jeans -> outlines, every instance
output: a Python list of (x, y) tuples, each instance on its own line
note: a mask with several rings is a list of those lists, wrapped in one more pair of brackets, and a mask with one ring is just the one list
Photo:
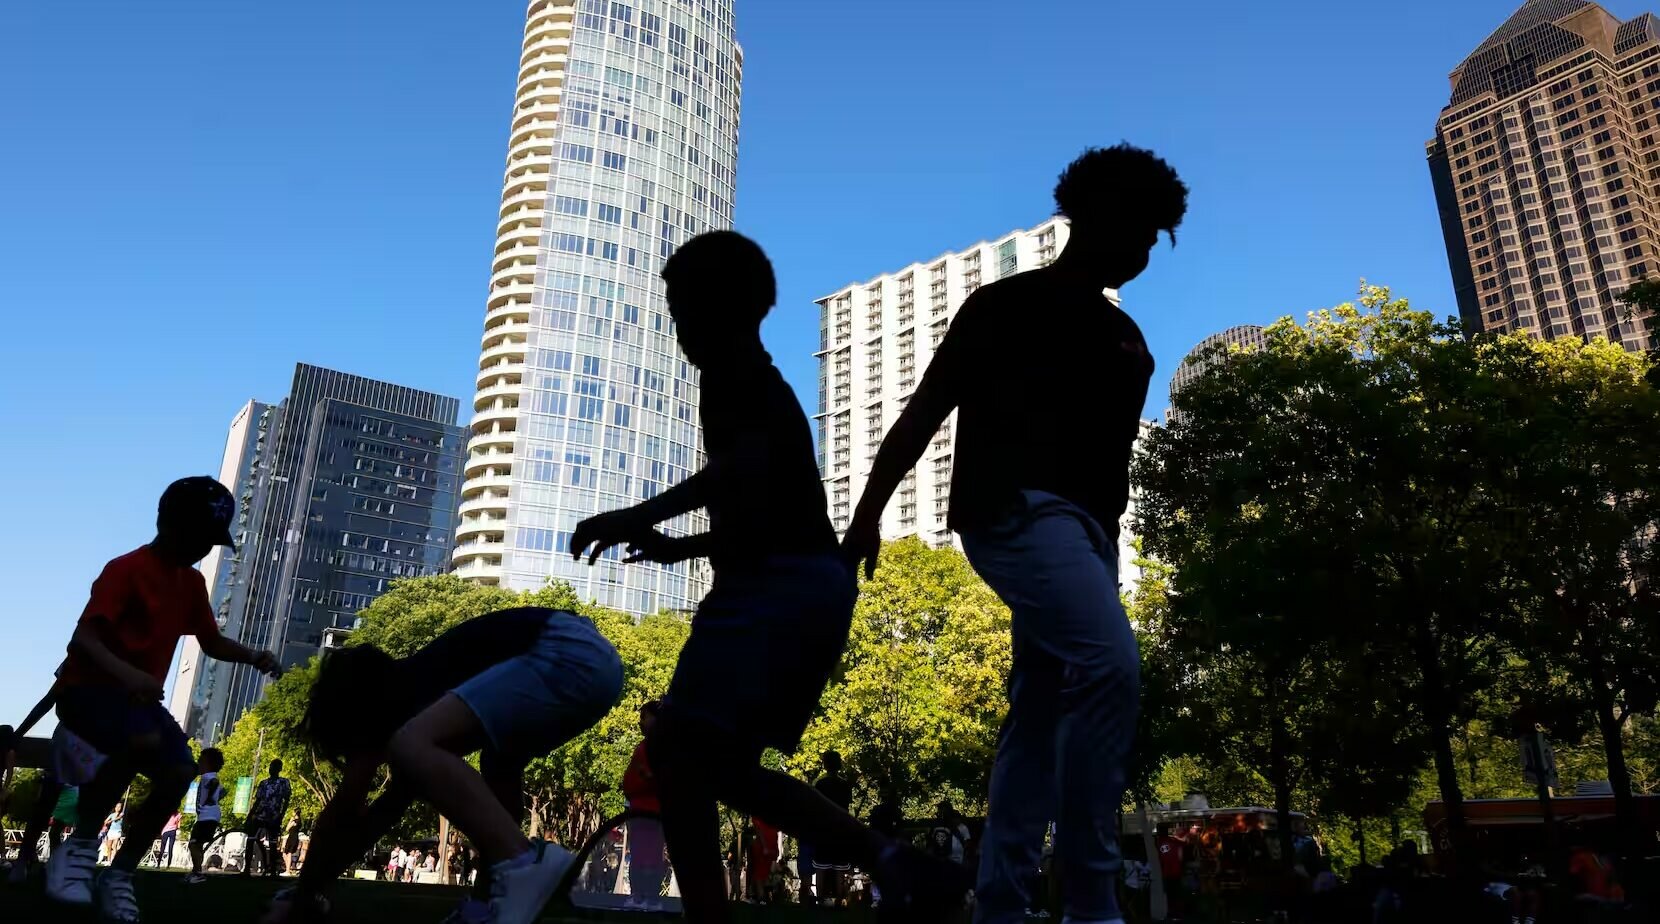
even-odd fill
[(1120, 601), (1115, 544), (1095, 520), (1077, 506), (1055, 495), (1027, 490), (1021, 506), (1002, 524), (961, 534), (969, 562), (1012, 611), (1013, 661), (1009, 687), (1010, 709), (1000, 733), (978, 875), (976, 923), (993, 924), (1021, 921), (1035, 899), (1031, 893), (1049, 821), (1056, 821), (1054, 859), (1063, 887), (1067, 920), (1078, 922), (1110, 922), (1121, 918), (1115, 893), (1122, 866), (1117, 837), (1117, 822), (1139, 709), (1139, 659), (1136, 640)]

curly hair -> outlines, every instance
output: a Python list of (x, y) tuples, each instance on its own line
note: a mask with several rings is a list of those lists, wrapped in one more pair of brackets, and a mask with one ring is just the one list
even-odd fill
[(1123, 143), (1109, 148), (1090, 148), (1073, 161), (1060, 175), (1054, 193), (1058, 214), (1073, 221), (1091, 225), (1113, 220), (1140, 219), (1169, 234), (1172, 242), (1187, 210), (1188, 188), (1169, 164), (1151, 151)]
[(693, 237), (678, 248), (662, 268), (661, 276), (669, 285), (688, 289), (723, 293), (729, 302), (749, 313), (758, 324), (777, 301), (776, 280), (772, 264), (761, 247), (754, 241), (734, 231), (713, 231)]

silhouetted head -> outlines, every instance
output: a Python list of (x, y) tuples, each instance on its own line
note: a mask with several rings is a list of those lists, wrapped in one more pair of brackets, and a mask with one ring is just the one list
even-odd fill
[(1117, 288), (1135, 278), (1146, 268), (1160, 231), (1168, 233), (1172, 240), (1186, 213), (1188, 190), (1173, 168), (1152, 152), (1125, 143), (1109, 148), (1089, 148), (1061, 173), (1054, 192), (1058, 213), (1069, 220), (1071, 237), (1062, 259), (1077, 269), (1086, 270), (1108, 288)]
[(357, 710), (346, 708), (347, 704), (373, 702), (393, 679), (395, 659), (374, 645), (356, 645), (329, 651), (321, 660), (301, 731), (320, 755), (332, 761), (339, 761), (353, 754), (382, 749), (395, 730), (379, 710)]
[(652, 732), (660, 713), (661, 703), (657, 700), (651, 700), (641, 705), (639, 712), (639, 723), (642, 734), (649, 736)]
[(202, 773), (217, 772), (223, 768), (224, 762), (224, 756), (218, 748), (209, 747), (202, 750), (199, 756), (199, 768)]
[(843, 760), (840, 754), (833, 750), (827, 750), (821, 756), (821, 762), (826, 771), (832, 774), (840, 774), (843, 769)]
[(189, 565), (200, 561), (216, 546), (225, 546), (235, 550), (230, 528), (235, 515), (235, 501), (229, 490), (216, 480), (206, 476), (195, 476), (177, 480), (168, 486), (158, 502), (156, 550), (174, 563)]
[(759, 325), (776, 301), (776, 282), (772, 266), (762, 249), (753, 241), (733, 231), (714, 231), (687, 240), (669, 259), (660, 273), (666, 284), (669, 309), (678, 329), (678, 340), (688, 360), (701, 368), (726, 356), (751, 352), (760, 346)]
[(278, 759), (274, 759), (270, 762), (269, 769), (269, 776), (273, 778), (280, 776), (283, 766), (282, 760)]

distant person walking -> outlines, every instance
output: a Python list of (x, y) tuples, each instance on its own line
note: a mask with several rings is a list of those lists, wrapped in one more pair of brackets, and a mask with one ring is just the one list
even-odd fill
[(181, 822), (181, 813), (175, 810), (164, 825), (156, 848), (155, 861), (157, 866), (165, 868), (171, 866), (178, 832)]
[(217, 776), (225, 761), (219, 749), (210, 747), (201, 750), (198, 765), (201, 772), (196, 791), (195, 820), (188, 844), (193, 870), (185, 879), (186, 884), (198, 884), (205, 881), (203, 866), (206, 849), (216, 837), (221, 819), (220, 802), (224, 796), (224, 789)]
[[(1115, 894), (1121, 871), (1116, 824), (1138, 712), (1139, 664), (1135, 638), (1120, 602), (1115, 535), (1129, 495), (1129, 463), (1154, 364), (1138, 325), (1105, 295), (1141, 275), (1162, 230), (1173, 234), (1186, 212), (1187, 189), (1170, 166), (1149, 151), (1123, 145), (1087, 151), (1065, 169), (1054, 191), (1058, 212), (1070, 220), (1071, 240), (1054, 264), (992, 283), (972, 294), (962, 306), (914, 394), (880, 448), (842, 547), (873, 575), (880, 547), (879, 523), (892, 494), (951, 412), (958, 412), (949, 519), (974, 567), (1012, 610), (1013, 658), (1009, 712), (999, 737), (978, 874), (976, 922), (1019, 923), (1033, 903), (1029, 873), (1039, 865), (1047, 822), (1063, 818), (1055, 854), (1070, 922), (1113, 922), (1120, 917)], [(1020, 386), (986, 370), (1011, 370)]]
[(277, 861), (282, 831), (281, 820), (286, 814), (291, 797), (291, 782), (280, 776), (284, 763), (277, 758), (269, 764), (269, 776), (257, 785), (245, 828), (248, 838), (244, 851), (243, 875), (250, 875), (253, 867), (251, 859), (256, 850), (264, 875), (275, 878), (281, 870)]

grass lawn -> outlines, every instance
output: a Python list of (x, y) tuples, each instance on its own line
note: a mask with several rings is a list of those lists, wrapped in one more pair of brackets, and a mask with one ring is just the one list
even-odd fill
[[(192, 921), (202, 924), (251, 924), (259, 919), (271, 895), (288, 882), (215, 874), (205, 883), (187, 887), (181, 873), (142, 871), (136, 877), (137, 892), (146, 921), (158, 924)], [(440, 921), (464, 894), (456, 887), (341, 880), (332, 894), (334, 921), (356, 924), (419, 924)], [(38, 880), (27, 887), (12, 887), (0, 883), (0, 922), (14, 924), (91, 924), (97, 917), (88, 910), (66, 908), (46, 900)], [(787, 906), (765, 909), (737, 904), (734, 909), (737, 922), (861, 924), (871, 918), (862, 911), (835, 911)], [(659, 921), (678, 919), (676, 915), (574, 910), (567, 906), (550, 906), (542, 922)]]

